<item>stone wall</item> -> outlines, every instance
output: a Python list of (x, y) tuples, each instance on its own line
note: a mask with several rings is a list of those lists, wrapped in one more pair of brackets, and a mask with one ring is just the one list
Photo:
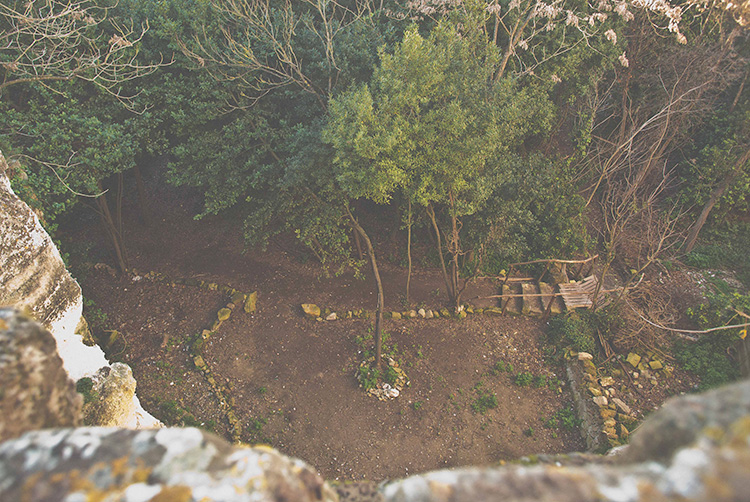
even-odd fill
[[(81, 321), (83, 300), (80, 287), (68, 272), (57, 248), (31, 208), (16, 196), (5, 173), (8, 164), (0, 151), (0, 306), (12, 306), (26, 312), (51, 332), (56, 342), (57, 350), (67, 374), (75, 381), (83, 377), (95, 375), (100, 368), (110, 366), (99, 346), (89, 346), (83, 343), (83, 337), (76, 333), (76, 329)], [(141, 407), (136, 395), (131, 395), (133, 414), (122, 417), (118, 425), (132, 427), (154, 427), (162, 424)]]

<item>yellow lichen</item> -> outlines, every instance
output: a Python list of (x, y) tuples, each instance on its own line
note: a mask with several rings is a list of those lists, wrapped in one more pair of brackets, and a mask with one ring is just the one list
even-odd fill
[(163, 488), (158, 494), (151, 498), (149, 502), (189, 502), (192, 498), (192, 489), (186, 486), (169, 486)]

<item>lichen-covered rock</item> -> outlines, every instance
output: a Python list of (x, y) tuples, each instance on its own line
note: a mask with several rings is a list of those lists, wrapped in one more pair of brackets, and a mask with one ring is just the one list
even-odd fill
[[(746, 398), (750, 393), (750, 382), (746, 381), (719, 392), (672, 401), (635, 433), (626, 453), (598, 462), (576, 466), (544, 465), (462, 469), (427, 473), (388, 484), (381, 488), (386, 502), (441, 502), (469, 500), (500, 500), (508, 502), (546, 501), (563, 502), (625, 501), (629, 502), (678, 501), (748, 500), (748, 481), (750, 477), (750, 415)], [(660, 441), (658, 445), (643, 449), (653, 438), (656, 431), (665, 438), (670, 436), (670, 426), (678, 428), (679, 443)], [(640, 462), (632, 462), (632, 456), (627, 453), (628, 449), (637, 449)], [(676, 423), (675, 418), (685, 413), (693, 418)], [(629, 434), (626, 428), (620, 426), (622, 436)], [(660, 453), (665, 446), (667, 454)]]
[(134, 401), (136, 386), (136, 381), (129, 366), (118, 362), (109, 367), (102, 367), (92, 379), (91, 395), (95, 397), (85, 404), (83, 409), (84, 423), (88, 425), (94, 425), (110, 427), (130, 427), (131, 417), (136, 413)]
[(663, 460), (669, 458), (679, 449), (693, 443), (701, 432), (707, 428), (725, 430), (733, 423), (742, 417), (750, 417), (750, 379), (733, 384), (698, 395), (688, 395), (675, 397), (667, 401), (661, 409), (651, 415), (638, 429), (637, 433), (632, 434), (629, 447), (622, 455), (623, 462), (637, 462), (649, 459)]
[(26, 318), (13, 309), (0, 308), (0, 441), (15, 437), (26, 431), (45, 428), (77, 426), (80, 422), (82, 399), (75, 389), (73, 382), (68, 378), (56, 349), (55, 341), (51, 334), (37, 323)]
[(42, 500), (50, 502), (69, 500), (143, 501), (160, 500), (180, 502), (195, 501), (333, 501), (337, 499), (335, 493), (314, 470), (300, 460), (289, 458), (270, 448), (263, 447), (247, 448), (233, 447), (219, 438), (195, 428), (139, 431), (108, 428), (82, 428), (32, 432), (0, 445), (0, 500)]

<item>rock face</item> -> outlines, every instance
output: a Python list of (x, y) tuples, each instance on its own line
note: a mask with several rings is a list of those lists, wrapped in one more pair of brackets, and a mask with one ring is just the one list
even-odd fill
[[(4, 157), (0, 151), (0, 305), (9, 305), (26, 311), (50, 331), (57, 345), (57, 352), (69, 377), (75, 381), (94, 374), (101, 368), (109, 365), (102, 350), (97, 346), (86, 345), (84, 337), (76, 332), (86, 332), (81, 328), (82, 304), (81, 289), (66, 269), (59, 252), (31, 208), (15, 195), (5, 174), (7, 165)], [(131, 399), (134, 412), (127, 422), (130, 427), (156, 427), (162, 424), (143, 409), (135, 396)]]
[(314, 470), (299, 460), (286, 457), (269, 447), (235, 448), (215, 436), (194, 428), (137, 431), (111, 428), (81, 428), (31, 432), (19, 439), (0, 444), (0, 500), (61, 501), (65, 500), (152, 501), (186, 502), (191, 501), (336, 501), (335, 493)]
[(49, 332), (36, 323), (20, 315), (13, 309), (0, 308), (0, 441), (15, 437), (24, 432), (41, 428), (77, 426), (80, 422), (82, 400), (73, 383), (68, 377), (57, 354), (55, 341)]
[(32, 210), (12, 192), (8, 178), (3, 173), (7, 163), (0, 152), (0, 265), (0, 305), (10, 305), (27, 311), (53, 334), (57, 342), (58, 350), (64, 366), (71, 378), (75, 380), (108, 364), (103, 354), (100, 350), (85, 347), (81, 342), (81, 337), (75, 334), (82, 312), (82, 299), (80, 287), (67, 271), (58, 250)]

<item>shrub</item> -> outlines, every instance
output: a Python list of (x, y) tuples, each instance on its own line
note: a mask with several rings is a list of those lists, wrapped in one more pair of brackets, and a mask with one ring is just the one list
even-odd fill
[(376, 368), (372, 368), (365, 366), (360, 366), (359, 371), (358, 379), (362, 387), (366, 390), (376, 387), (380, 376), (380, 372)]
[(700, 382), (698, 390), (703, 391), (737, 379), (739, 375), (738, 368), (727, 358), (727, 349), (737, 341), (737, 335), (722, 333), (712, 333), (704, 336), (696, 342), (678, 340), (674, 345), (673, 350), (676, 361), (685, 369), (692, 372), (700, 377)]
[(584, 317), (574, 310), (565, 315), (557, 316), (553, 318), (550, 322), (549, 332), (553, 342), (560, 347), (571, 346), (578, 351), (594, 353), (596, 349), (595, 335), (596, 331), (588, 316)]

